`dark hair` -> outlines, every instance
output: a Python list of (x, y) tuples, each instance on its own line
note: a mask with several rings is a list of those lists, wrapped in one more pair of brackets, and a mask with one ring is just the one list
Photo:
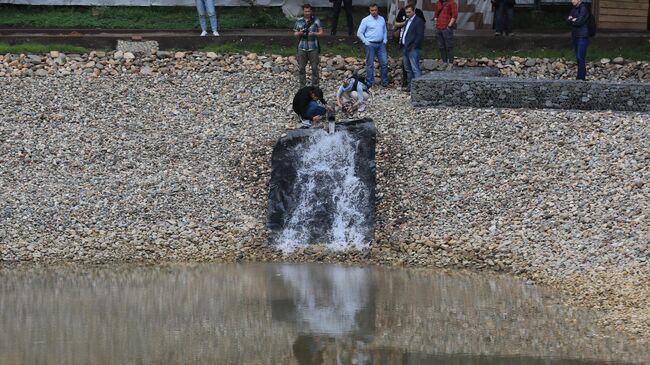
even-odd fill
[(377, 7), (378, 9), (378, 7), (377, 3), (371, 3), (369, 6), (369, 8)]
[(405, 9), (405, 10), (410, 8), (413, 12), (415, 9), (415, 8), (412, 4), (408, 3), (410, 4), (406, 5), (404, 9)]
[(307, 3), (305, 4), (303, 4), (302, 7), (303, 11), (305, 9), (312, 9), (312, 8), (311, 4)]
[(321, 101), (321, 103), (326, 104), (326, 102), (324, 98), (324, 94), (322, 90), (318, 87), (312, 87), (314, 86), (310, 87), (310, 93), (312, 93), (316, 96), (318, 97), (319, 101)]

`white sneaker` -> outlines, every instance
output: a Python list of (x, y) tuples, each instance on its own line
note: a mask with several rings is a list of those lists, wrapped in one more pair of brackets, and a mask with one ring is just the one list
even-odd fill
[(206, 36), (207, 36), (208, 33), (205, 31), (201, 31), (203, 32), (199, 35), (203, 37)]
[(212, 35), (213, 33), (213, 36), (219, 36), (219, 33), (217, 31), (213, 31)]

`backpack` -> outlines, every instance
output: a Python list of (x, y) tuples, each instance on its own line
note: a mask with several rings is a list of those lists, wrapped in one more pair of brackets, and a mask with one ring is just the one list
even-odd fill
[(350, 77), (353, 79), (354, 79), (354, 84), (352, 90), (356, 90), (359, 82), (360, 82), (364, 85), (366, 90), (369, 90), (371, 85), (370, 84), (368, 80), (363, 76), (356, 73), (352, 73), (354, 74)]
[(588, 33), (589, 37), (593, 37), (597, 34), (596, 33), (597, 28), (595, 18), (591, 12), (589, 9), (589, 17), (587, 21)]

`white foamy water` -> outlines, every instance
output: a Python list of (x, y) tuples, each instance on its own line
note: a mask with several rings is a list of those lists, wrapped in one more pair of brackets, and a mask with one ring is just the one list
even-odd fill
[[(309, 139), (308, 143), (298, 146), (294, 152), (298, 167), (294, 190), (298, 194), (296, 208), (286, 218), (284, 229), (277, 241), (279, 248), (286, 252), (291, 252), (306, 245), (316, 243), (326, 244), (331, 250), (363, 249), (369, 244), (366, 240), (368, 226), (364, 211), (368, 210), (370, 192), (360, 179), (355, 174), (356, 151), (358, 142), (346, 130), (330, 134), (322, 130), (317, 130)], [(322, 223), (324, 216), (331, 216), (331, 227), (317, 227), (327, 232), (327, 242), (311, 242), (311, 228)]]

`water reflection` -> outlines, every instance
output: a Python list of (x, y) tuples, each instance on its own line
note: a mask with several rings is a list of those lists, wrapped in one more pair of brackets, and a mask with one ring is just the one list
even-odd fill
[(650, 361), (642, 346), (602, 337), (587, 314), (559, 306), (549, 294), (511, 279), (463, 274), (452, 274), (423, 270), (404, 270), (318, 265), (255, 264), (251, 265), (211, 265), (103, 268), (91, 269), (71, 268), (0, 271), (0, 364), (354, 364), (596, 364), (608, 361)]
[(284, 265), (273, 268), (273, 273), (270, 277), (269, 286), (275, 288), (269, 297), (273, 313), (275, 319), (290, 322), (301, 332), (334, 335), (372, 333), (374, 329), (374, 316), (375, 300), (373, 296), (376, 291), (373, 278), (369, 269), (354, 267), (332, 266), (314, 266)]

